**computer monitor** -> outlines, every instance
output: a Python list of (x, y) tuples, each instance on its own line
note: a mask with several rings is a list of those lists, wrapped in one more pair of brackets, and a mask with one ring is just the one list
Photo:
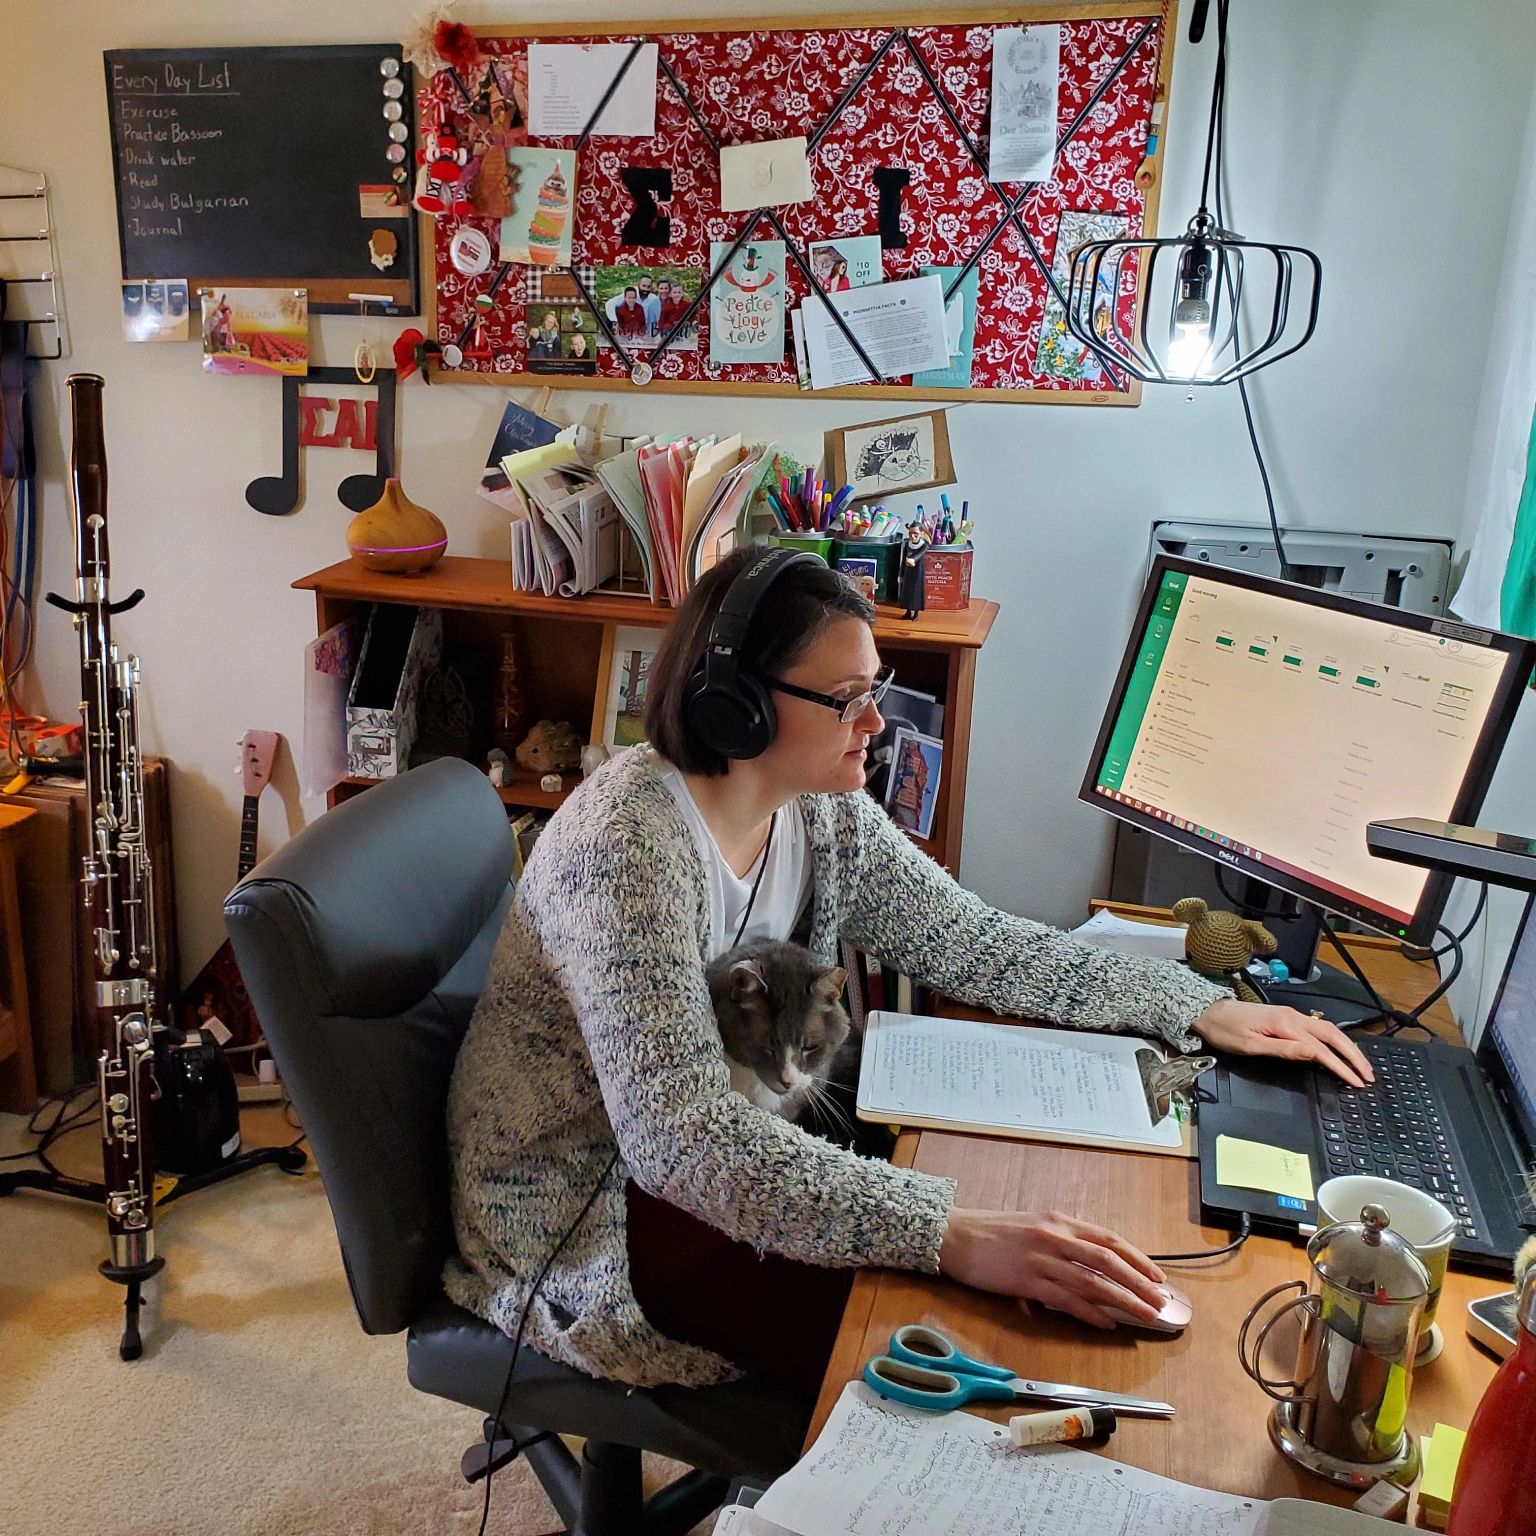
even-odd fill
[(1511, 946), (1508, 960), (1478, 1048), (1478, 1058), (1523, 1143), (1527, 1158), (1536, 1146), (1536, 897), (1528, 900)]
[(1452, 881), (1448, 874), (1374, 858), (1366, 847), (1366, 825), (1373, 820), (1411, 815), (1464, 824), (1474, 821), (1536, 658), (1536, 643), (1489, 630), (1356, 600), (1256, 575), (1161, 555), (1152, 567), (1079, 797), (1085, 802), (1304, 900), (1415, 945), (1431, 940)]

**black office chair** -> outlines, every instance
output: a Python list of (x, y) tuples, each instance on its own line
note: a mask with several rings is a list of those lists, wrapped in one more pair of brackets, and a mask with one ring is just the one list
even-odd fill
[[(445, 1109), (451, 1070), (509, 903), (513, 846), (503, 804), (484, 776), (465, 762), (445, 758), (370, 790), (319, 819), (262, 864), (226, 898), (224, 913), (245, 983), (323, 1174), (354, 1302), (366, 1333), (407, 1331), (408, 1379), (419, 1389), (494, 1416), (513, 1350), (508, 1336), (445, 1299), (439, 1277), (452, 1247)], [(773, 1477), (794, 1461), (807, 1424), (807, 1405), (783, 1391), (748, 1382), (703, 1389), (636, 1389), (585, 1375), (524, 1347), (500, 1425), (465, 1453), (461, 1468), (470, 1480), (524, 1452), (564, 1522), (582, 1536), (679, 1536), (720, 1503), (733, 1476)], [(641, 1489), (641, 1450), (673, 1458), (695, 1469), (645, 1502)], [(580, 1465), (557, 1437), (561, 1432), (586, 1438)]]

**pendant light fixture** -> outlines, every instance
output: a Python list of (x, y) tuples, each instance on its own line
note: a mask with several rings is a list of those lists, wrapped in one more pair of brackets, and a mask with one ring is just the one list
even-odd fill
[[(1162, 239), (1088, 241), (1073, 253), (1065, 315), (1070, 334), (1109, 364), (1144, 382), (1202, 386), (1232, 383), (1298, 350), (1313, 335), (1319, 310), (1321, 264), (1314, 252), (1300, 247), (1248, 241), (1221, 226), (1208, 207), (1214, 184), (1219, 211), (1223, 153), (1221, 123), (1226, 85), (1226, 34), (1229, 0), (1217, 0), (1217, 53), (1199, 208), (1182, 236)], [(1197, 0), (1191, 15), (1190, 40), (1197, 43), (1203, 34), (1210, 0)], [(1126, 297), (1136, 292), (1132, 315), (1124, 315)]]

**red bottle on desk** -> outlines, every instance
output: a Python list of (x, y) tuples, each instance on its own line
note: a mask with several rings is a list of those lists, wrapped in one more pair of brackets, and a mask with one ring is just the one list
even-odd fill
[(1525, 1276), (1519, 1304), (1516, 1347), (1493, 1379), (1476, 1410), (1460, 1460), (1446, 1536), (1536, 1536), (1536, 1269), (1535, 1265)]

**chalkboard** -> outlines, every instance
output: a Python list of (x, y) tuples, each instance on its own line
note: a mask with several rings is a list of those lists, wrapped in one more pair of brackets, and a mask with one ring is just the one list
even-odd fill
[[(416, 221), (410, 205), (413, 96), (399, 46), (390, 44), (340, 46), (107, 51), (104, 60), (118, 203), (123, 278), (186, 277), (192, 282), (306, 287), (312, 312), (359, 312), (355, 292), (388, 297), (388, 306), (370, 306), (371, 313), (412, 314), (419, 311)], [(376, 266), (370, 244), (376, 232), (394, 236), (397, 249), (388, 267)]]

